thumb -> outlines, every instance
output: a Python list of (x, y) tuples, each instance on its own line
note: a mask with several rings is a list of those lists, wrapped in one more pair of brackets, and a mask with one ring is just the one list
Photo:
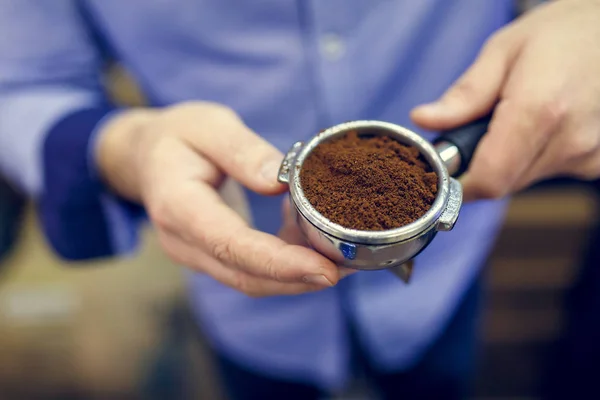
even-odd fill
[(458, 80), (435, 102), (419, 106), (412, 110), (411, 117), (416, 125), (428, 130), (442, 130), (451, 129), (476, 119), (488, 113), (493, 107), (500, 95), (516, 50), (514, 40), (497, 34), (486, 43), (476, 60)]

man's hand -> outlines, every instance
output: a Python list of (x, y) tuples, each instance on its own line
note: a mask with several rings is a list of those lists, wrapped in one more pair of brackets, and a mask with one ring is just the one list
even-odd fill
[(426, 129), (444, 130), (460, 126), (488, 113), (497, 104), (488, 132), (481, 141), (468, 170), (462, 179), (466, 199), (499, 198), (517, 191), (546, 178), (558, 176), (570, 176), (582, 179), (594, 179), (600, 177), (600, 0), (561, 0), (539, 7), (495, 34), (483, 48), (477, 60), (455, 84), (435, 103), (416, 108), (411, 115), (415, 123)]
[(277, 183), (276, 176), (282, 157), (281, 153), (246, 127), (234, 112), (223, 106), (207, 103), (188, 103), (157, 111), (144, 110), (127, 112), (111, 121), (102, 131), (98, 144), (96, 158), (103, 177), (116, 192), (127, 198), (144, 204), (157, 230), (163, 248), (174, 261), (210, 275), (221, 282), (251, 296), (297, 294), (333, 286), (344, 273), (326, 258), (303, 246), (251, 229), (240, 216), (225, 204), (215, 189), (227, 175), (256, 192), (266, 195), (276, 195), (285, 191), (285, 187)]

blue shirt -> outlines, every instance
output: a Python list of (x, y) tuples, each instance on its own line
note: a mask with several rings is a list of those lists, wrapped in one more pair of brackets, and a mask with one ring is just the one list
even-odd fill
[[(486, 38), (513, 18), (513, 0), (124, 0), (0, 0), (0, 165), (3, 171), (36, 199), (44, 231), (55, 250), (66, 258), (83, 259), (123, 254), (135, 250), (143, 209), (113, 196), (97, 178), (88, 157), (95, 133), (116, 111), (103, 93), (100, 74), (104, 57), (110, 55), (128, 69), (154, 107), (195, 99), (221, 102), (235, 109), (249, 126), (284, 152), (293, 143), (336, 123), (358, 119), (378, 119), (397, 123), (418, 131), (408, 118), (409, 110), (417, 104), (435, 99), (470, 65)], [(239, 362), (274, 376), (301, 378), (327, 388), (342, 386), (348, 375), (348, 337), (344, 321), (352, 318), (373, 361), (380, 369), (392, 371), (410, 366), (438, 336), (483, 264), (503, 216), (505, 202), (491, 201), (465, 205), (454, 231), (439, 234), (433, 244), (416, 259), (414, 279), (407, 287), (386, 271), (358, 273), (342, 281), (337, 287), (302, 296), (251, 299), (205, 276), (189, 272), (189, 290), (195, 314), (215, 347)], [(256, 228), (275, 234), (280, 224), (280, 198), (266, 198), (246, 191)], [(434, 134), (422, 132), (429, 139)]]

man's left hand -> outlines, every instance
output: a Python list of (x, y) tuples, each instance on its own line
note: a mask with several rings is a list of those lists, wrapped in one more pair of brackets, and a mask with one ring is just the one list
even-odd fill
[(411, 115), (416, 124), (426, 129), (443, 130), (458, 127), (486, 114), (496, 106), (488, 131), (479, 144), (468, 171), (462, 178), (466, 200), (503, 197), (545, 179), (558, 176), (568, 176), (586, 180), (600, 178), (600, 0), (560, 0), (540, 6), (499, 31), (489, 39), (475, 62), (437, 102), (415, 108)]

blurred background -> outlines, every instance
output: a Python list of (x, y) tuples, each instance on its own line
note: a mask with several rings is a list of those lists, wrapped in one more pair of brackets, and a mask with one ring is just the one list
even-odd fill
[[(63, 265), (50, 251), (39, 230), (33, 209), (3, 182), (0, 186), (0, 248), (3, 254), (0, 261), (0, 399), (109, 399), (174, 398), (221, 399), (217, 377), (211, 367), (211, 360), (192, 326), (183, 292), (182, 270), (169, 262), (161, 252), (154, 234), (147, 230), (142, 251), (133, 259), (80, 265)], [(489, 292), (484, 330), (484, 346), (475, 393), (477, 399), (540, 398), (545, 381), (565, 378), (564, 371), (549, 366), (567, 364), (573, 357), (585, 359), (573, 346), (594, 338), (593, 323), (586, 319), (600, 310), (594, 303), (597, 291), (594, 266), (600, 265), (597, 247), (599, 241), (600, 184), (566, 181), (553, 181), (531, 189), (515, 197), (487, 270)], [(143, 99), (125, 73), (116, 67), (110, 71), (109, 86), (116, 100), (123, 104), (142, 104)], [(360, 382), (346, 397), (360, 399)], [(592, 348), (588, 347), (587, 357), (593, 356)]]

